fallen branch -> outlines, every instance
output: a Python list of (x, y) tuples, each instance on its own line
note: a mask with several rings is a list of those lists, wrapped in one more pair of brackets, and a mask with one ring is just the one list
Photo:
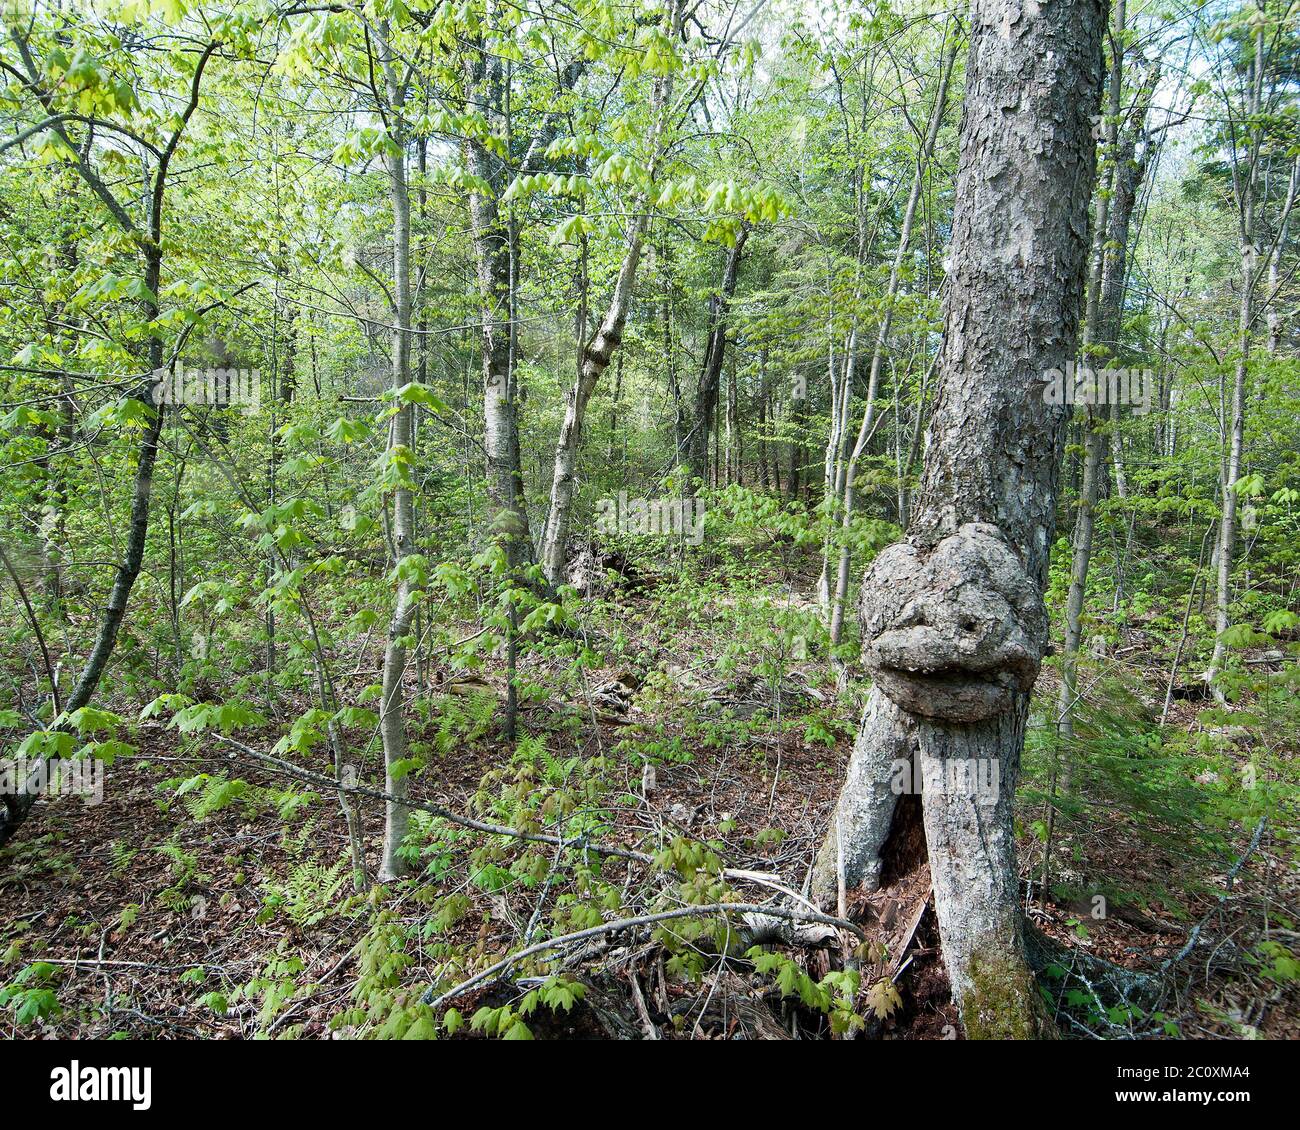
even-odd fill
[[(1266, 823), (1266, 818), (1260, 818), (1248, 845), (1226, 874), (1228, 890), (1220, 897), (1215, 905), (1191, 930), (1185, 944), (1177, 953), (1164, 961), (1153, 974), (1135, 971), (1057, 942), (1026, 922), (1025, 939), (1030, 966), (1040, 974), (1050, 965), (1057, 964), (1082, 982), (1103, 1009), (1106, 1003), (1098, 986), (1104, 986), (1126, 1003), (1153, 1006), (1163, 998), (1171, 970), (1192, 952), (1204, 927), (1230, 896), (1233, 881), (1258, 846)], [(1071, 1023), (1096, 1036), (1073, 1018), (1069, 1018)], [(1122, 1027), (1108, 1022), (1110, 1027), (1117, 1032)]]
[(1156, 975), (1135, 971), (1057, 941), (1025, 922), (1025, 944), (1029, 964), (1036, 974), (1041, 974), (1051, 965), (1059, 966), (1083, 982), (1100, 1003), (1101, 999), (1092, 982), (1107, 984), (1118, 998), (1127, 1003), (1151, 1003), (1161, 998), (1162, 980)]
[(1219, 898), (1215, 905), (1192, 929), (1185, 944), (1176, 955), (1168, 959), (1159, 967), (1162, 974), (1183, 960), (1193, 949), (1202, 930), (1212, 916), (1218, 912), (1230, 895), (1236, 876), (1259, 845), (1268, 817), (1260, 817), (1247, 848), (1231, 867), (1225, 876), (1227, 889)]
[[(443, 806), (394, 795), (382, 790), (359, 785), (347, 785), (251, 747), (225, 735), (211, 734), (216, 739), (234, 747), (253, 759), (301, 781), (318, 787), (398, 804), (433, 815), (458, 825), (487, 834), (506, 836), (529, 842), (542, 843), (567, 849), (576, 847), (598, 854), (654, 866), (655, 858), (647, 853), (592, 841), (585, 835), (566, 837), (540, 832), (527, 832), (465, 816)], [(805, 905), (809, 911), (800, 915), (801, 920), (821, 922), (820, 913), (813, 903), (784, 884), (780, 875), (743, 869), (723, 868), (722, 877), (733, 881), (750, 882), (775, 890)]]
[(67, 966), (84, 966), (100, 968), (111, 967), (142, 969), (158, 972), (165, 972), (198, 969), (221, 971), (225, 968), (214, 963), (157, 964), (150, 962), (126, 960), (87, 958), (61, 958), (41, 956), (34, 960), (52, 965)]
[(810, 921), (838, 927), (853, 932), (861, 941), (866, 939), (859, 927), (849, 921), (814, 912), (742, 903), (716, 903), (677, 909), (617, 920), (542, 941), (512, 954), (433, 999), (433, 985), (420, 998), (436, 1011), (452, 999), (493, 978), (526, 957), (568, 944), (607, 934), (676, 919), (726, 913), (749, 914), (782, 918), (797, 922)]

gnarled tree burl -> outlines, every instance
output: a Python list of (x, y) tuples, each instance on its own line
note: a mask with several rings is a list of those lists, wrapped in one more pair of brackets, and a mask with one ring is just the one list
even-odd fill
[(974, 0), (938, 401), (930, 430), (918, 503), (908, 540), (883, 551), (864, 577), (859, 610), (865, 661), (874, 681), (833, 822), (814, 871), (815, 894), (826, 903), (835, 898), (841, 874), (849, 887), (880, 885), (884, 860), (920, 863), (919, 836), (904, 842), (900, 800), (891, 790), (891, 763), (907, 759), (929, 780), (950, 759), (994, 759), (1001, 785), (993, 804), (973, 790), (926, 791), (922, 815), (944, 959), (964, 1027), (970, 1037), (1029, 1037), (1047, 1032), (1024, 951), (1012, 825), (1012, 806), (1030, 692), (1047, 644), (1043, 598), (1066, 413), (1044, 400), (1045, 374), (1074, 355), (1084, 282), (1089, 200), (1096, 167), (1090, 118), (1099, 108), (1103, 0)]

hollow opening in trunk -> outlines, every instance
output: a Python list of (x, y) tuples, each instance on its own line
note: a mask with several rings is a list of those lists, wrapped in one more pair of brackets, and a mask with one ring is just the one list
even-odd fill
[(881, 851), (881, 887), (887, 889), (925, 863), (928, 858), (923, 820), (923, 802), (921, 794), (905, 793), (897, 801), (889, 832)]

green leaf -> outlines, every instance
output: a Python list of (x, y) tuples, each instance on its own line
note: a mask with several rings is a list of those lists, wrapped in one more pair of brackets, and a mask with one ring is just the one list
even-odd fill
[(113, 713), (87, 706), (74, 711), (69, 717), (68, 721), (81, 734), (111, 731), (123, 724), (123, 719)]

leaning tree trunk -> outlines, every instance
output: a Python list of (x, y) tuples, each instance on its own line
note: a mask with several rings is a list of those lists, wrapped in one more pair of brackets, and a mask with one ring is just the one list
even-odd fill
[[(944, 959), (962, 1021), (970, 1037), (1024, 1037), (1050, 1033), (1025, 956), (1011, 813), (1029, 701), (1049, 633), (1043, 600), (1065, 423), (1063, 408), (1046, 402), (1047, 374), (1073, 356), (1084, 282), (1088, 203), (1096, 165), (1089, 123), (1099, 101), (1104, 4), (1099, 0), (1071, 0), (1030, 10), (1011, 0), (974, 0), (938, 397), (911, 534), (879, 555), (864, 578), (859, 613), (866, 665), (875, 680), (829, 835), (819, 854), (814, 875), (815, 895), (829, 904), (840, 884), (878, 886), (884, 858), (919, 864), (921, 849), (901, 837), (906, 812), (891, 788), (892, 761), (912, 761), (914, 776), (947, 778), (949, 787), (925, 791), (922, 816)], [(1000, 788), (951, 787), (959, 770), (981, 767)]]
[(565, 412), (555, 452), (550, 509), (543, 535), (540, 556), (544, 575), (551, 586), (563, 583), (567, 561), (566, 550), (577, 471), (578, 456), (587, 406), (601, 376), (607, 368), (620, 343), (631, 300), (646, 227), (645, 204), (643, 200), (637, 204), (637, 217), (629, 234), (621, 267), (610, 304), (594, 339), (584, 347), (582, 364), (576, 380), (566, 397)]
[[(577, 379), (566, 397), (565, 414), (555, 452), (550, 505), (540, 552), (543, 574), (550, 585), (557, 586), (563, 581), (567, 559), (566, 548), (576, 481), (578, 457), (587, 406), (599, 380), (619, 346), (632, 299), (648, 221), (651, 196), (643, 192), (635, 202), (632, 223), (626, 239), (624, 254), (609, 306), (594, 339), (585, 346)], [(655, 81), (652, 102), (652, 134), (650, 140), (649, 178), (652, 184), (663, 156), (666, 109), (672, 96), (674, 80), (671, 72)], [(668, 25), (674, 41), (680, 32), (681, 3), (674, 0), (668, 6)]]
[[(519, 282), (520, 260), (516, 226), (501, 215), (499, 202), (507, 187), (508, 161), (493, 152), (483, 138), (471, 136), (463, 142), (467, 169), (481, 186), (468, 194), (471, 239), (480, 291), (481, 337), (484, 390), (484, 436), (490, 537), (503, 548), (512, 568), (518, 569), (532, 550), (520, 451), (518, 397), (515, 368), (516, 306)], [(473, 45), (465, 65), (467, 104), (477, 107), (491, 123), (493, 136), (504, 140), (509, 151), (513, 140), (509, 103), (511, 78), (499, 55), (489, 51), (481, 37)], [(536, 171), (562, 119), (559, 108), (547, 113), (528, 143), (517, 172), (521, 177)], [(572, 90), (587, 68), (585, 57), (568, 62), (558, 77), (561, 91)], [(489, 3), (484, 27), (499, 20), (496, 3)]]

